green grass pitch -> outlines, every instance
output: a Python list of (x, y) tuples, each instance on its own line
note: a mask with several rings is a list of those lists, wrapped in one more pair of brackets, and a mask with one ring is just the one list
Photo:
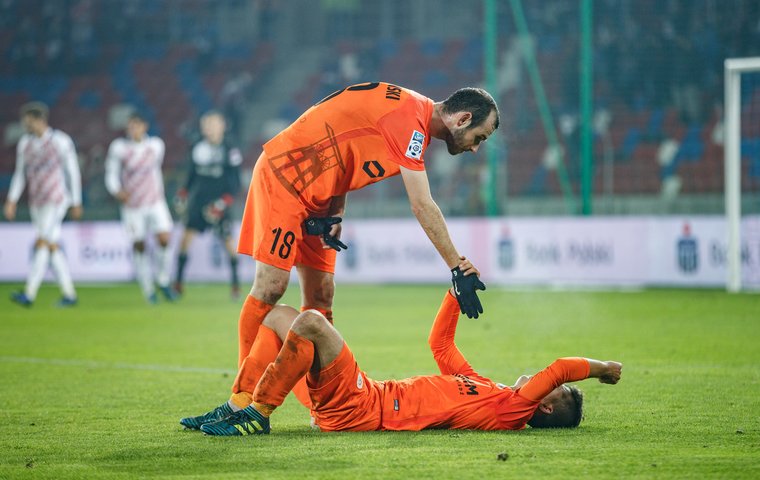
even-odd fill
[[(81, 306), (66, 311), (53, 307), (58, 291), (46, 285), (32, 310), (12, 305), (7, 296), (16, 285), (0, 285), (0, 478), (111, 478), (343, 478), (626, 478), (760, 478), (760, 296), (697, 290), (651, 290), (639, 292), (518, 291), (492, 288), (481, 295), (487, 313), (478, 320), (461, 319), (457, 342), (474, 367), (497, 381), (511, 384), (518, 375), (538, 371), (557, 357), (576, 355), (623, 361), (623, 380), (615, 387), (588, 381), (579, 384), (586, 394), (586, 417), (576, 430), (501, 432), (439, 431), (387, 433), (319, 433), (310, 430), (308, 413), (291, 397), (273, 417), (273, 433), (267, 437), (213, 438), (180, 429), (181, 416), (200, 414), (227, 399), (237, 358), (236, 329), (239, 304), (228, 300), (226, 286), (190, 286), (180, 304), (144, 305), (135, 285), (79, 287)], [(337, 285), (335, 320), (362, 367), (373, 379), (396, 378), (437, 372), (425, 341), (445, 286), (359, 286)], [(295, 284), (284, 298), (287, 303), (298, 303), (298, 290)]]

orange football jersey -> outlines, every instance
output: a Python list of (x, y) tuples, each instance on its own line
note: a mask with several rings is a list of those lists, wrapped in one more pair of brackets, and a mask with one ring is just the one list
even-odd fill
[(264, 145), (264, 149), (267, 165), (279, 184), (311, 211), (317, 212), (325, 210), (331, 198), (399, 174), (401, 166), (414, 170), (424, 170), (423, 154), (430, 141), (429, 128), (433, 110), (433, 101), (413, 91), (387, 83), (374, 82), (352, 86), (334, 93), (309, 109), (291, 125)]
[(417, 430), (437, 428), (485, 430), (515, 430), (524, 428), (544, 396), (563, 383), (587, 378), (589, 373), (589, 362), (583, 358), (562, 358), (535, 375), (522, 387), (515, 390), (477, 374), (465, 359), (454, 343), (454, 335), (460, 311), (456, 299), (447, 293), (435, 321), (430, 338), (431, 347), (442, 375), (419, 376), (404, 380), (384, 382), (382, 416), (382, 430)]

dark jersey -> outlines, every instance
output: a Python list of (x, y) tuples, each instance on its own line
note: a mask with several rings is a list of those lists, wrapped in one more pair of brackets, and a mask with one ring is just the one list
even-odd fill
[(226, 140), (217, 146), (203, 139), (193, 145), (190, 151), (189, 174), (185, 188), (188, 193), (190, 204), (201, 207), (220, 198), (225, 195), (236, 196), (240, 188), (240, 166), (242, 162), (242, 156), (239, 149), (229, 144)]

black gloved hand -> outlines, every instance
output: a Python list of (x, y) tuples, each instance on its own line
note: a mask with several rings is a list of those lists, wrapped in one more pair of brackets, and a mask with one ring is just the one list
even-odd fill
[(330, 235), (331, 226), (342, 222), (342, 217), (309, 217), (304, 222), (305, 232), (310, 235), (321, 235), (323, 240), (329, 247), (338, 251), (344, 250), (349, 247), (343, 243), (336, 237)]
[(451, 270), (452, 274), (452, 282), (457, 300), (459, 304), (461, 313), (465, 314), (470, 318), (478, 318), (479, 314), (484, 312), (480, 301), (475, 290), (486, 290), (485, 284), (480, 280), (476, 274), (464, 275), (458, 266)]

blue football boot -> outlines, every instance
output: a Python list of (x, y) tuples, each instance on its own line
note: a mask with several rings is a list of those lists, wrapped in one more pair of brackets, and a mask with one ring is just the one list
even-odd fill
[(159, 290), (165, 299), (165, 300), (169, 302), (173, 302), (177, 300), (178, 299), (178, 295), (171, 287), (167, 286), (161, 286), (160, 285)]
[(199, 430), (202, 425), (218, 421), (223, 419), (234, 413), (229, 404), (226, 402), (211, 411), (196, 417), (192, 417), (182, 418), (179, 423), (185, 427), (186, 429)]
[(151, 305), (157, 305), (158, 303), (158, 297), (156, 293), (154, 292), (153, 291), (146, 299), (146, 301)]
[(69, 297), (63, 296), (55, 305), (62, 308), (66, 308), (75, 306), (79, 303), (77, 297)]
[(31, 307), (33, 304), (33, 300), (29, 299), (24, 292), (15, 292), (11, 294), (11, 299), (13, 302), (26, 307)]
[(237, 436), (270, 434), (270, 423), (269, 418), (265, 417), (251, 405), (244, 409), (234, 413), (226, 418), (212, 423), (208, 423), (201, 426), (200, 430), (207, 435), (220, 436)]

